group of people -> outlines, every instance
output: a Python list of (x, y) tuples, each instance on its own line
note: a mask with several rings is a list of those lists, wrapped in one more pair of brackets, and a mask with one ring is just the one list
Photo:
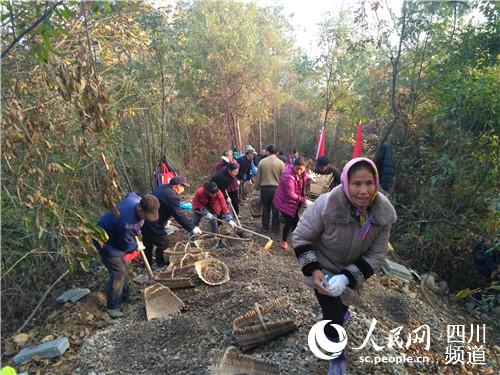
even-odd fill
[[(197, 189), (192, 201), (193, 214), (190, 219), (180, 207), (180, 197), (188, 183), (184, 177), (176, 176), (167, 184), (160, 185), (143, 198), (131, 192), (117, 206), (119, 216), (110, 211), (96, 223), (107, 232), (109, 239), (105, 244), (94, 242), (109, 273), (109, 279), (106, 287), (107, 311), (113, 318), (123, 316), (120, 305), (128, 296), (124, 255), (138, 248), (137, 236), (142, 233), (147, 260), (152, 264), (154, 247), (156, 264), (160, 266), (167, 264), (162, 252), (168, 245), (165, 224), (171, 216), (188, 232), (195, 235), (203, 233), (198, 226), (203, 217), (210, 222), (211, 231), (215, 232), (222, 221), (237, 228), (234, 217), (239, 211), (239, 195), (243, 184), (255, 173), (254, 185), (255, 193), (260, 195), (262, 203), (262, 232), (279, 234), (281, 213), (285, 221), (280, 246), (284, 249), (288, 249), (288, 236), (293, 231), (293, 247), (306, 284), (313, 288), (325, 320), (342, 326), (349, 317), (348, 306), (358, 302), (364, 282), (381, 268), (387, 252), (391, 226), (396, 220), (396, 212), (388, 199), (378, 191), (380, 182), (376, 164), (369, 159), (360, 157), (347, 162), (340, 176), (326, 157), (318, 158), (314, 167), (315, 174), (333, 174), (331, 190), (312, 202), (306, 198), (306, 185), (309, 178), (306, 169), (306, 160), (298, 155), (286, 165), (278, 156), (278, 148), (271, 143), (265, 150), (265, 155), (259, 160), (256, 171), (252, 172), (253, 159), (257, 154), (254, 148), (250, 146), (235, 160), (231, 150), (226, 150), (214, 168), (214, 173), (209, 180)], [(345, 374), (347, 359), (344, 351), (340, 356), (330, 361), (328, 374)], [(337, 331), (329, 323), (325, 328), (325, 335), (334, 342), (339, 340)], [(300, 207), (307, 208), (299, 218)]]

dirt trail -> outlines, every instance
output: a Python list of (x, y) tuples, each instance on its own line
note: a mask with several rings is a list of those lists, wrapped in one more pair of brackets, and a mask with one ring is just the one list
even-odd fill
[[(212, 288), (193, 275), (194, 288), (174, 291), (189, 308), (180, 315), (160, 320), (146, 321), (143, 300), (123, 304), (128, 316), (124, 319), (110, 320), (103, 308), (104, 297), (101, 290), (106, 278), (106, 271), (101, 269), (92, 285), (78, 285), (89, 287), (93, 292), (79, 303), (57, 306), (37, 318), (37, 326), (29, 332), (32, 343), (38, 343), (46, 334), (69, 336), (72, 348), (59, 359), (33, 361), (18, 369), (34, 372), (58, 374), (76, 373), (87, 374), (209, 374), (211, 359), (215, 350), (223, 350), (235, 343), (232, 333), (232, 320), (252, 308), (256, 302), (261, 304), (285, 295), (291, 300), (287, 307), (264, 317), (273, 320), (289, 318), (296, 322), (299, 330), (251, 350), (245, 354), (279, 363), (285, 374), (326, 374), (327, 362), (316, 358), (308, 348), (307, 335), (312, 325), (321, 320), (320, 310), (313, 293), (301, 282), (302, 276), (293, 253), (279, 249), (277, 240), (269, 252), (260, 252), (260, 242), (253, 241), (228, 248), (211, 251), (212, 255), (226, 263), (230, 270), (230, 282)], [(488, 347), (485, 353), (487, 366), (445, 366), (447, 324), (483, 324), (454, 306), (450, 298), (433, 296), (429, 291), (424, 294), (417, 283), (412, 283), (408, 291), (401, 282), (381, 275), (374, 275), (367, 283), (362, 307), (351, 307), (353, 315), (347, 329), (349, 344), (349, 374), (488, 374), (497, 373), (500, 368), (493, 349), (494, 343), (498, 344), (498, 333), (488, 329), (486, 333)], [(363, 343), (373, 318), (378, 319), (372, 338), (377, 344), (386, 346), (390, 330), (403, 326), (401, 337), (406, 338), (409, 332), (424, 324), (430, 325), (431, 345), (428, 351), (420, 344), (413, 344), (406, 348), (385, 349), (377, 354), (371, 343), (359, 351), (351, 350)], [(429, 364), (412, 363), (407, 365), (388, 363), (371, 364), (360, 362), (361, 357), (366, 355), (407, 356), (429, 356)], [(14, 354), (19, 347), (9, 339), (5, 341), (4, 353)], [(132, 291), (139, 296), (144, 285), (132, 283)], [(256, 220), (244, 220), (244, 224), (254, 229), (259, 228)], [(173, 241), (186, 238), (184, 231), (173, 234)], [(143, 271), (134, 266), (131, 275)]]

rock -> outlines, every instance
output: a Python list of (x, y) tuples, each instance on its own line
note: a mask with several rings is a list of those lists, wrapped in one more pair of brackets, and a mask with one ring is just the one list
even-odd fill
[(88, 313), (85, 317), (85, 320), (90, 321), (92, 321), (94, 319), (94, 315), (92, 313)]
[(418, 295), (414, 292), (412, 292), (408, 294), (409, 297), (415, 299), (417, 296)]
[(87, 288), (75, 288), (68, 290), (56, 298), (57, 303), (65, 303), (69, 301), (74, 303), (90, 293), (90, 290)]
[(19, 345), (23, 345), (24, 344), (28, 341), (30, 337), (28, 334), (24, 333), (21, 333), (13, 337), (14, 342)]
[(412, 281), (412, 275), (408, 269), (404, 266), (392, 261), (385, 259), (384, 264), (382, 267), (382, 271), (386, 274), (397, 278), (403, 281), (408, 282)]
[(49, 342), (50, 341), (55, 339), (56, 338), (52, 335), (49, 335), (45, 336), (43, 339), (42, 337), (41, 343)]
[(14, 365), (18, 365), (24, 362), (31, 360), (34, 356), (38, 356), (42, 358), (54, 358), (60, 356), (71, 346), (67, 337), (62, 337), (55, 340), (47, 342), (34, 346), (22, 349), (13, 359), (12, 362)]
[(144, 274), (141, 274), (134, 278), (134, 282), (136, 282), (140, 284), (145, 284), (149, 282), (149, 277)]

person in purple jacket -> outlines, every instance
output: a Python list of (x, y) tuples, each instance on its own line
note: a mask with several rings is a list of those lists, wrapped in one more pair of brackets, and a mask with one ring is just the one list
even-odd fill
[(295, 159), (294, 163), (286, 167), (283, 171), (278, 188), (273, 199), (273, 204), (281, 213), (286, 221), (283, 230), (282, 240), (279, 246), (284, 250), (288, 249), (288, 244), (287, 240), (289, 233), (295, 229), (299, 220), (298, 212), (301, 206), (306, 206), (309, 202), (305, 196), (305, 184), (308, 179), (305, 160), (299, 157)]
[(158, 211), (160, 204), (158, 200), (155, 196), (147, 194), (143, 199), (137, 194), (131, 191), (117, 206), (118, 215), (114, 213), (117, 211), (110, 211), (98, 220), (97, 225), (103, 229), (109, 237), (106, 243), (101, 247), (97, 241), (93, 241), (109, 274), (109, 278), (105, 288), (107, 302), (106, 309), (108, 313), (112, 318), (117, 318), (125, 315), (120, 309), (121, 304), (123, 300), (128, 298), (129, 294), (129, 290), (126, 280), (127, 271), (123, 255), (138, 249), (138, 245), (134, 237), (140, 235), (144, 220), (157, 220), (159, 216)]

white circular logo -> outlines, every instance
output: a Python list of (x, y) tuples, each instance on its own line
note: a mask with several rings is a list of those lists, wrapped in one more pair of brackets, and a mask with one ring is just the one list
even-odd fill
[[(348, 341), (346, 332), (344, 328), (337, 324), (329, 324), (337, 331), (339, 338), (339, 342), (331, 342), (326, 336), (324, 332), (324, 327), (332, 320), (323, 320), (313, 325), (308, 335), (308, 344), (310, 349), (314, 355), (321, 359), (330, 360), (339, 357), (346, 346)], [(331, 353), (331, 355), (327, 355), (321, 351)]]

